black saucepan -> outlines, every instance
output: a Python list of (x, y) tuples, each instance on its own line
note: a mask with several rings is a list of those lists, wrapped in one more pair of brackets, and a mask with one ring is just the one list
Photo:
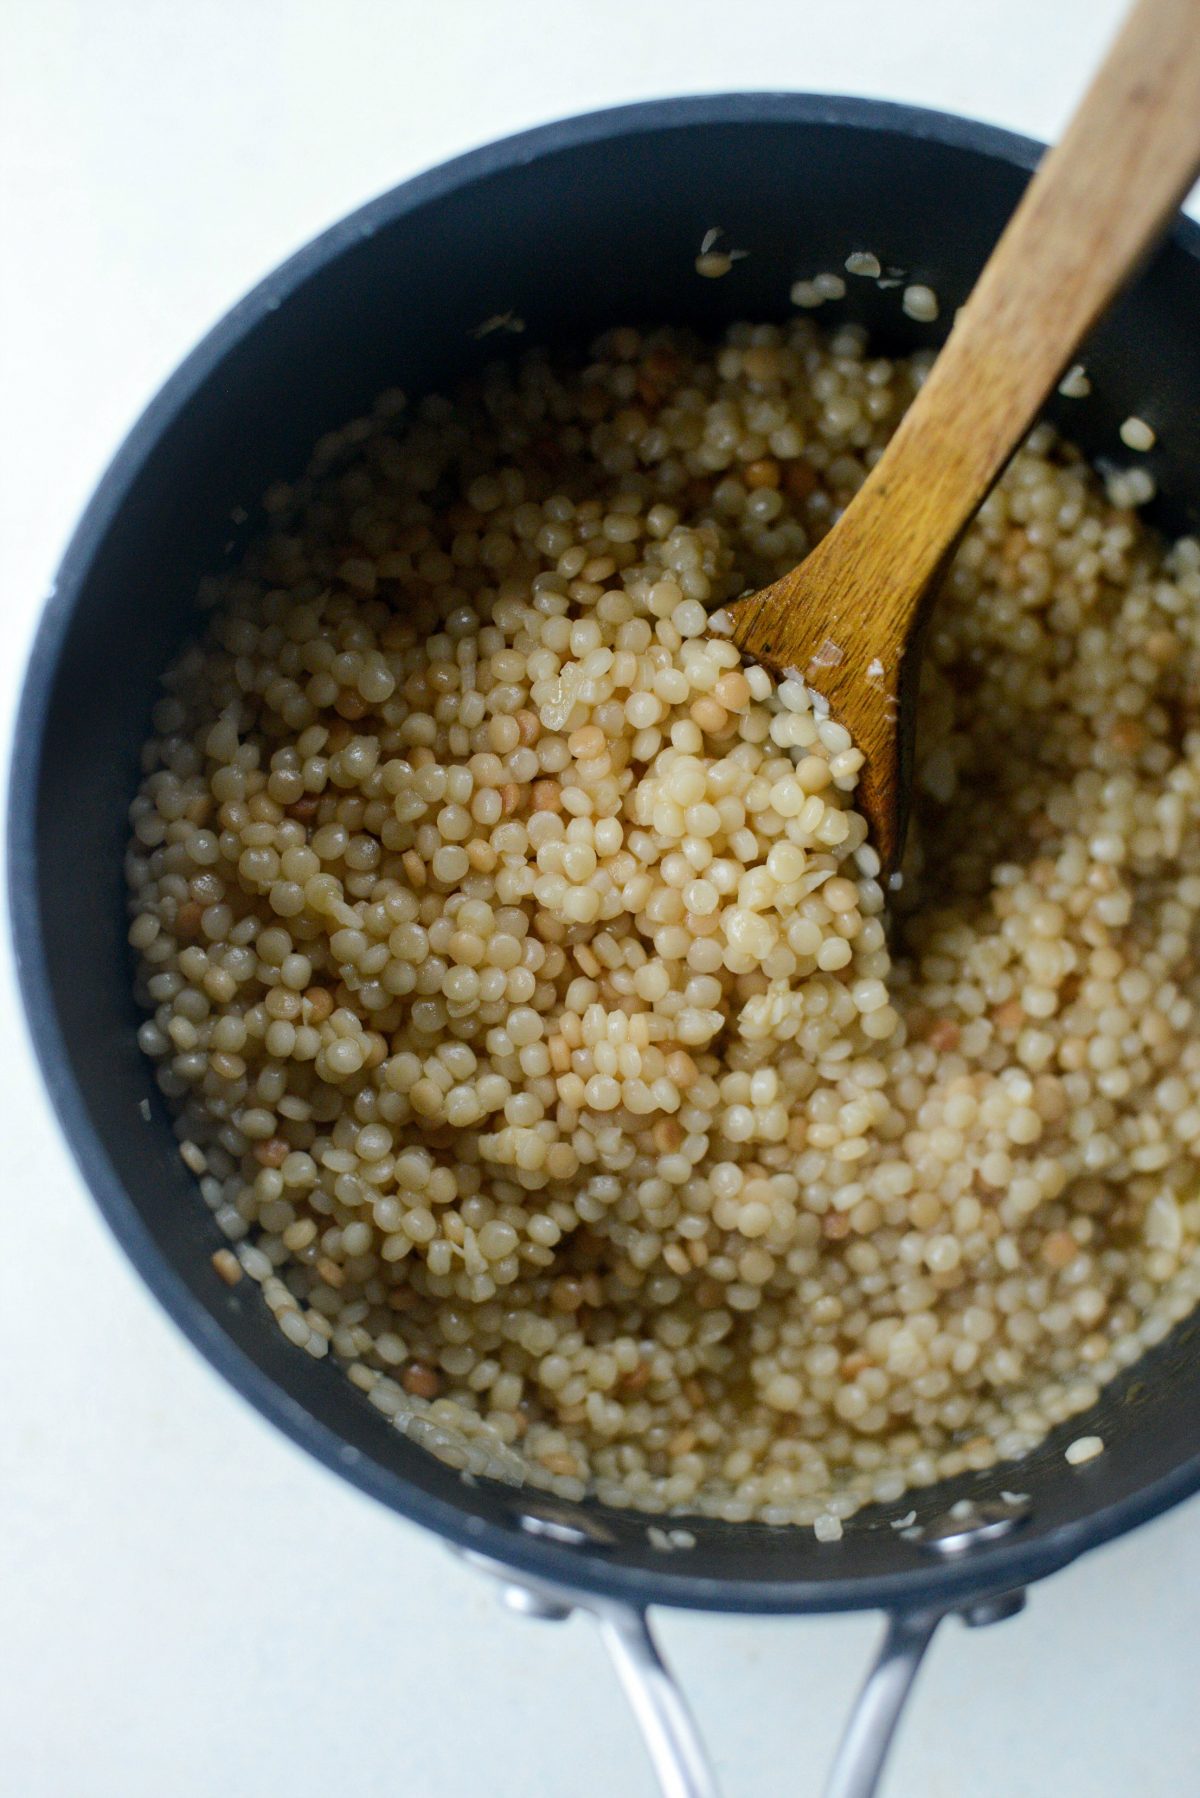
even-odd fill
[[(755, 94), (662, 101), (587, 116), (508, 139), (406, 183), (323, 234), (233, 309), (168, 382), (115, 457), (70, 543), (37, 636), (15, 736), (9, 820), (11, 901), (22, 988), (44, 1074), (75, 1156), (112, 1229), (165, 1308), (225, 1379), (295, 1441), (376, 1498), (504, 1573), (526, 1608), (552, 1615), (574, 1603), (597, 1611), (663, 1756), (668, 1791), (710, 1790), (660, 1668), (638, 1687), (642, 1612), (652, 1603), (763, 1613), (882, 1607), (898, 1620), (838, 1775), (838, 1792), (868, 1792), (881, 1740), (934, 1617), (954, 1610), (980, 1621), (1013, 1608), (1009, 1596), (1200, 1487), (1200, 1362), (1190, 1321), (1109, 1389), (1093, 1416), (1074, 1420), (1018, 1466), (963, 1478), (853, 1519), (840, 1542), (819, 1544), (811, 1531), (685, 1518), (673, 1553), (653, 1545), (645, 1517), (464, 1480), (400, 1435), (335, 1369), (291, 1348), (248, 1283), (230, 1290), (211, 1267), (220, 1236), (178, 1155), (150, 1068), (136, 1044), (122, 877), (127, 811), (159, 673), (196, 622), (197, 578), (237, 557), (269, 482), (299, 471), (316, 436), (360, 412), (381, 388), (441, 389), (496, 355), (501, 336), (476, 334), (481, 322), (509, 315), (524, 322), (524, 342), (578, 342), (613, 322), (676, 322), (714, 333), (733, 319), (785, 317), (790, 285), (865, 247), (939, 292), (941, 323), (913, 324), (889, 294), (862, 280), (820, 316), (860, 318), (889, 351), (938, 340), (970, 287), (1039, 156), (1039, 146), (989, 128), (926, 112), (839, 98)], [(1154, 416), (1160, 523), (1176, 531), (1200, 520), (1200, 230), (1184, 221), (1085, 350), (1093, 396), (1060, 403), (1067, 429), (1094, 455), (1111, 449), (1129, 412)], [(694, 258), (712, 226), (747, 253), (722, 280), (698, 279)], [(1107, 1450), (1084, 1467), (1064, 1461), (1065, 1441), (1094, 1429)], [(916, 1532), (888, 1526), (915, 1507)], [(664, 1741), (687, 1762), (666, 1767)]]

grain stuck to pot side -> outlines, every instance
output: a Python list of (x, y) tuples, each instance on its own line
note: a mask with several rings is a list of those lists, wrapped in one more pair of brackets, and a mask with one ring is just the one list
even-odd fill
[(1023, 1454), (1189, 1311), (1198, 1295), (1200, 1068), (1193, 941), (1200, 910), (1200, 545), (1163, 546), (1043, 427), (1016, 460), (964, 543), (933, 624), (922, 699), (915, 833), (891, 959), (877, 862), (852, 803), (860, 757), (837, 724), (816, 718), (802, 689), (740, 666), (709, 614), (797, 562), (864, 478), (929, 363), (871, 358), (857, 332), (738, 326), (715, 352), (673, 333), (611, 332), (581, 368), (534, 356), (407, 415), (397, 395), (319, 447), (308, 477), (267, 497), (274, 524), (236, 575), (207, 584), (211, 629), (172, 669), (147, 748), (128, 864), (143, 1033), (201, 1191), (290, 1341), (317, 1357), (331, 1351), (384, 1415), (454, 1465), (642, 1508), (833, 1525), (863, 1502)]

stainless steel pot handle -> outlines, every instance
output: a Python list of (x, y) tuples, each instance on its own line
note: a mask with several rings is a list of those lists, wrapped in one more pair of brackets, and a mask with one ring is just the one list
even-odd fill
[(638, 1725), (663, 1798), (720, 1798), (711, 1762), (680, 1687), (661, 1656), (645, 1611), (621, 1601), (585, 1594), (522, 1575), (478, 1553), (465, 1551), (462, 1558), (498, 1581), (504, 1603), (520, 1614), (560, 1622), (579, 1609), (595, 1617), (603, 1642)]
[[(579, 1609), (593, 1616), (644, 1739), (663, 1798), (720, 1798), (711, 1764), (681, 1690), (660, 1654), (644, 1610), (620, 1600), (597, 1596), (521, 1574), (483, 1555), (468, 1551), (462, 1557), (498, 1581), (505, 1602), (520, 1614), (561, 1621)], [(876, 1798), (890, 1747), (922, 1660), (939, 1624), (951, 1613), (973, 1628), (1014, 1616), (1024, 1605), (1024, 1593), (1015, 1591), (973, 1601), (960, 1608), (890, 1612), (879, 1650), (853, 1707), (825, 1789), (825, 1798)], [(926, 1535), (931, 1547), (946, 1559), (966, 1551), (981, 1537), (1002, 1532), (1000, 1519), (994, 1516), (980, 1524), (950, 1520)]]
[(895, 1732), (926, 1650), (946, 1612), (936, 1611), (890, 1614), (879, 1650), (855, 1703), (845, 1728), (825, 1790), (825, 1798), (875, 1798)]
[(920, 1666), (938, 1625), (949, 1615), (957, 1615), (969, 1628), (984, 1627), (1017, 1614), (1024, 1608), (1025, 1592), (1018, 1590), (975, 1601), (956, 1611), (934, 1610), (889, 1613), (881, 1645), (853, 1707), (825, 1789), (824, 1798), (875, 1798), (894, 1736)]
[(618, 1605), (597, 1612), (600, 1633), (637, 1721), (664, 1798), (719, 1798), (715, 1777), (705, 1748), (680, 1688), (662, 1658), (644, 1612)]
[[(659, 1653), (644, 1612), (617, 1602), (579, 1601), (597, 1617), (602, 1636), (644, 1738), (663, 1798), (720, 1798), (711, 1765), (678, 1684)], [(951, 1613), (941, 1610), (889, 1613), (880, 1647), (853, 1706), (824, 1791), (824, 1798), (876, 1798), (895, 1734), (925, 1654), (940, 1623)], [(958, 1613), (969, 1627), (981, 1626), (1015, 1614), (1023, 1605), (1023, 1593), (975, 1604)]]
[[(645, 1614), (622, 1604), (595, 1607), (600, 1631), (642, 1732), (663, 1798), (719, 1798), (713, 1772), (681, 1691), (657, 1649)], [(882, 1643), (853, 1708), (825, 1789), (825, 1798), (875, 1798), (894, 1735), (925, 1652), (946, 1612), (893, 1613), (888, 1620)]]
[[(713, 1769), (683, 1693), (660, 1653), (645, 1612), (624, 1602), (581, 1594), (515, 1575), (505, 1567), (470, 1553), (465, 1557), (500, 1581), (504, 1601), (519, 1614), (560, 1622), (580, 1608), (593, 1616), (641, 1732), (663, 1798), (720, 1798)], [(880, 1649), (853, 1708), (826, 1789), (825, 1798), (875, 1798), (893, 1736), (926, 1649), (945, 1612), (931, 1611), (890, 1614)]]

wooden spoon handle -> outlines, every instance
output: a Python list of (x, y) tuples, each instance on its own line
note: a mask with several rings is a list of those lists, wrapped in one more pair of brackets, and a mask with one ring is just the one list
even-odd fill
[(905, 549), (914, 604), (1016, 448), (1081, 341), (1185, 196), (1200, 167), (1200, 0), (1138, 0), (1058, 145), (1045, 156), (973, 290), (924, 385), (855, 503), (867, 520), (867, 489), (906, 514)]
[(847, 508), (799, 567), (730, 607), (734, 642), (747, 654), (813, 682), (865, 757), (856, 802), (870, 822), (883, 867), (892, 866), (903, 838), (920, 628), (937, 573), (1031, 424), (1069, 358), (1188, 190), (1200, 163), (1200, 0), (1138, 0), (1060, 143), (1046, 156), (1002, 235), (926, 380), (873, 470)]

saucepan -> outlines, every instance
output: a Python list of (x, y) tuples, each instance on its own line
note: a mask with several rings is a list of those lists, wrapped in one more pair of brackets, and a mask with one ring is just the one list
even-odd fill
[[(919, 1658), (939, 1620), (955, 1614), (976, 1625), (1012, 1615), (1029, 1585), (1174, 1504), (1200, 1487), (1200, 1354), (1190, 1320), (1108, 1388), (1093, 1415), (1074, 1419), (1020, 1463), (956, 1479), (857, 1514), (834, 1543), (805, 1530), (682, 1516), (655, 1530), (646, 1516), (462, 1477), (398, 1433), (334, 1367), (291, 1348), (250, 1283), (227, 1287), (211, 1264), (221, 1238), (182, 1161), (136, 1032), (122, 872), (128, 812), (159, 674), (198, 621), (197, 581), (239, 556), (266, 486), (301, 470), (314, 440), (396, 384), (415, 394), (448, 387), (516, 343), (580, 343), (615, 322), (684, 324), (714, 334), (734, 320), (786, 317), (791, 286), (868, 248), (941, 296), (937, 323), (914, 321), (874, 282), (854, 282), (821, 315), (861, 320), (884, 352), (937, 343), (969, 289), (1041, 153), (1036, 144), (959, 118), (858, 100), (783, 93), (674, 99), (593, 114), (512, 137), (403, 184), (324, 233), (239, 303), (184, 363), (134, 428), (98, 487), (66, 553), (36, 639), (16, 730), (9, 816), (11, 903), (21, 984), (37, 1052), (63, 1128), (98, 1204), (128, 1255), (177, 1324), (235, 1390), (308, 1452), (499, 1580), (516, 1608), (551, 1619), (579, 1609), (595, 1613), (644, 1728), (665, 1791), (689, 1798), (714, 1790), (697, 1736), (645, 1622), (654, 1605), (755, 1613), (881, 1610), (888, 1625), (832, 1776), (838, 1798), (870, 1793)], [(1071, 437), (1099, 455), (1131, 412), (1155, 417), (1156, 522), (1176, 533), (1200, 522), (1200, 230), (1183, 221), (1086, 348), (1091, 397), (1060, 402)], [(696, 255), (717, 227), (742, 251), (721, 280), (697, 278)], [(1102, 1436), (1106, 1452), (1082, 1466), (1064, 1459), (1066, 1439), (1087, 1430)]]

